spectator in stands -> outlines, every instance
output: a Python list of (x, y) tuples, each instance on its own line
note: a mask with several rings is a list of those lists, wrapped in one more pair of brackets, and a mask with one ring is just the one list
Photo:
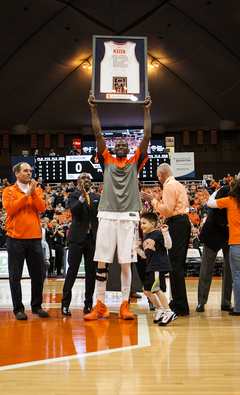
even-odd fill
[(74, 148), (68, 153), (71, 155), (80, 155), (80, 151), (78, 150), (76, 146), (72, 147)]
[(47, 217), (51, 220), (53, 219), (54, 211), (54, 209), (53, 209), (51, 204), (50, 204), (45, 211)]
[(226, 180), (229, 184), (230, 186), (233, 178), (230, 174), (231, 173), (228, 173), (226, 179)]
[(65, 208), (63, 207), (61, 203), (59, 203), (56, 207), (56, 214), (59, 215), (61, 215), (64, 211), (65, 213)]
[(5, 228), (5, 224), (4, 223), (0, 223), (0, 248), (6, 248), (6, 234), (7, 232)]
[(211, 194), (217, 190), (219, 189), (219, 185), (218, 184), (215, 180), (216, 179), (212, 179), (212, 180), (210, 184), (210, 188)]
[(202, 218), (204, 215), (204, 214), (208, 214), (209, 210), (209, 206), (208, 208), (206, 199), (204, 199), (203, 198), (202, 203), (200, 206), (200, 210)]
[(197, 213), (197, 209), (193, 208), (192, 207), (191, 211), (188, 216), (189, 216), (189, 218), (192, 223), (195, 227), (197, 227), (200, 221), (200, 218), (198, 214)]
[(51, 187), (48, 182), (47, 185), (44, 190), (46, 190), (44, 191), (48, 193), (46, 194), (50, 194), (52, 189), (51, 188)]
[(64, 205), (64, 198), (63, 193), (62, 191), (58, 192), (60, 191), (55, 191), (57, 192), (53, 195), (54, 197), (54, 208), (56, 208), (59, 204), (60, 203), (63, 207)]
[[(55, 270), (57, 270), (57, 276), (61, 276), (62, 274), (61, 269), (62, 271), (63, 259), (63, 254), (64, 238), (65, 236), (63, 231), (60, 227), (57, 220), (53, 220), (52, 223), (52, 228), (53, 232), (50, 236), (51, 242), (51, 247), (55, 252)], [(51, 272), (51, 270), (49, 267), (49, 271)]]
[(51, 149), (49, 153), (49, 156), (55, 156), (56, 155), (53, 149)]
[(184, 182), (184, 187), (185, 187), (187, 194), (189, 192), (189, 188), (188, 183), (187, 181)]
[(43, 191), (45, 188), (44, 184), (41, 178), (38, 178), (37, 183), (37, 187), (42, 189)]
[(73, 182), (72, 182), (70, 183), (69, 183), (66, 189), (67, 194), (68, 193), (73, 192), (75, 191), (75, 187)]
[(220, 186), (225, 186), (229, 185), (229, 183), (226, 179), (226, 176), (225, 178), (224, 176), (222, 181), (220, 181)]

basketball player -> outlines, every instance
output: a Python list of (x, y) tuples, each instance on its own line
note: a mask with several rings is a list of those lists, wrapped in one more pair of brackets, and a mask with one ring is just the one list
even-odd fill
[(84, 320), (94, 320), (108, 316), (109, 312), (105, 304), (105, 299), (108, 264), (112, 263), (115, 250), (117, 244), (118, 250), (118, 261), (121, 265), (121, 282), (122, 302), (120, 310), (119, 317), (127, 320), (135, 318), (129, 311), (129, 306), (128, 301), (130, 292), (131, 278), (131, 261), (136, 261), (132, 254), (139, 222), (139, 213), (142, 207), (138, 186), (138, 182), (137, 175), (147, 160), (147, 150), (151, 135), (151, 122), (150, 113), (151, 99), (149, 95), (146, 99), (144, 107), (144, 136), (134, 156), (127, 160), (127, 155), (129, 151), (127, 141), (123, 140), (119, 140), (116, 144), (115, 149), (116, 158), (109, 153), (104, 139), (102, 134), (100, 122), (97, 111), (97, 105), (94, 97), (90, 94), (88, 101), (91, 109), (93, 130), (97, 143), (98, 154), (104, 174), (104, 186), (99, 205), (98, 212), (99, 225), (97, 234), (96, 247), (94, 259), (98, 264), (96, 276), (97, 290), (97, 304), (91, 313), (84, 316)]

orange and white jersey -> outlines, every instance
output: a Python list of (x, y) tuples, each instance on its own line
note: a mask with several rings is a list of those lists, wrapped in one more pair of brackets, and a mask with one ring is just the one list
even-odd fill
[(100, 67), (101, 72), (100, 83), (100, 93), (112, 93), (115, 89), (115, 85), (114, 81), (116, 77), (123, 78), (126, 82), (126, 93), (131, 94), (140, 94), (140, 70), (139, 63), (136, 58), (135, 51), (136, 43), (132, 42), (120, 43), (116, 43), (112, 41), (104, 42), (105, 49), (105, 53), (102, 61)]

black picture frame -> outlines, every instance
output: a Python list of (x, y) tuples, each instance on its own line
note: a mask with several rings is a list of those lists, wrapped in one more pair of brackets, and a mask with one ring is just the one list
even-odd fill
[(148, 81), (147, 58), (147, 37), (93, 36), (93, 49), (92, 72), (92, 94), (95, 98), (95, 102), (132, 103), (139, 103), (143, 104), (148, 94)]

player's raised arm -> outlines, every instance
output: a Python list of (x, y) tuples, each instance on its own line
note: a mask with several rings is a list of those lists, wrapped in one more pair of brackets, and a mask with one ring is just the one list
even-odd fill
[(151, 136), (151, 125), (150, 108), (152, 103), (151, 98), (150, 96), (147, 96), (145, 100), (145, 104), (143, 105), (144, 111), (144, 136), (140, 144), (140, 149), (141, 153), (145, 156), (147, 154), (147, 150), (148, 146)]
[(89, 105), (91, 109), (92, 119), (92, 125), (97, 144), (98, 153), (101, 155), (103, 152), (106, 146), (106, 144), (102, 134), (101, 126), (97, 110), (97, 105), (95, 102), (95, 97), (91, 95), (91, 90), (90, 93), (88, 100)]

